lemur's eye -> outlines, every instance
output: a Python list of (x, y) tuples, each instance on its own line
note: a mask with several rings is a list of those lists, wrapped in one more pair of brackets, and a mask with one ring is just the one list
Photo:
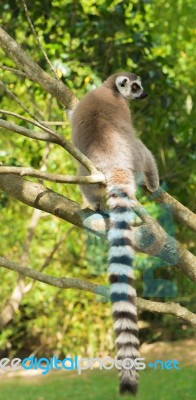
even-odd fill
[(132, 91), (135, 92), (139, 90), (140, 88), (138, 84), (137, 83), (133, 83), (132, 86)]

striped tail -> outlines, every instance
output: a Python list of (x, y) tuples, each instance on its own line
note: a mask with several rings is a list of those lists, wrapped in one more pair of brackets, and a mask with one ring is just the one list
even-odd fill
[[(110, 297), (112, 304), (112, 311), (114, 322), (114, 328), (116, 337), (117, 355), (117, 359), (123, 363), (122, 367), (119, 371), (120, 383), (120, 394), (127, 392), (135, 395), (137, 391), (138, 381), (138, 374), (133, 365), (130, 370), (130, 361), (125, 361), (127, 358), (133, 362), (139, 355), (139, 346), (137, 320), (136, 297), (136, 292), (134, 286), (134, 275), (132, 265), (134, 254), (131, 244), (130, 235), (130, 224), (134, 217), (134, 212), (132, 209), (133, 203), (126, 192), (126, 188), (120, 189), (113, 186), (108, 192), (108, 204), (110, 208), (110, 226), (108, 234), (109, 246), (109, 267)], [(123, 368), (124, 363), (127, 368)]]

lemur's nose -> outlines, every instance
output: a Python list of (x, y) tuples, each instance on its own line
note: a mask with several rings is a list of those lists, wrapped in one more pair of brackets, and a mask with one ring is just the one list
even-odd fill
[(141, 99), (143, 99), (147, 97), (148, 96), (147, 93), (144, 92), (143, 91), (139, 97)]

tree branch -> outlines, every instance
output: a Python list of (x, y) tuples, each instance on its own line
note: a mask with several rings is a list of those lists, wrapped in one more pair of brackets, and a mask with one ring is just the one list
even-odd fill
[[(38, 126), (43, 130), (49, 133), (50, 133), (50, 135), (56, 139), (56, 143), (60, 141), (61, 146), (65, 149), (77, 160), (83, 165), (84, 165), (91, 174), (95, 174), (100, 175), (100, 179), (104, 180), (103, 174), (97, 170), (91, 161), (78, 149), (69, 141), (67, 140), (61, 135), (55, 131), (48, 127), (32, 114), (23, 103), (19, 100), (15, 94), (10, 91), (2, 81), (0, 81), (0, 86), (2, 86), (8, 95), (16, 101), (33, 119), (34, 120), (30, 123), (34, 123), (34, 125)], [(1, 32), (1, 27), (0, 30)]]
[(47, 74), (38, 64), (31, 60), (22, 48), (10, 35), (1, 28), (0, 29), (0, 44), (4, 50), (7, 55), (15, 62), (17, 66), (23, 70), (29, 79), (37, 83), (49, 93), (53, 96), (57, 98), (67, 109), (72, 109), (77, 102), (77, 99), (68, 87), (64, 85), (62, 81), (56, 79)]
[[(78, 101), (71, 91), (64, 85), (62, 81), (53, 78), (44, 71), (41, 67), (28, 57), (24, 51), (10, 35), (1, 28), (0, 29), (0, 44), (8, 56), (10, 56), (15, 62), (26, 74), (29, 78), (36, 82), (49, 93), (56, 97), (67, 109), (73, 109)], [(89, 170), (91, 174), (97, 174), (101, 176), (104, 182), (103, 176), (94, 166), (90, 160), (82, 153), (70, 142), (63, 138), (63, 147), (77, 160)], [(38, 121), (40, 124), (40, 128), (54, 136), (59, 140), (59, 134), (52, 130), (48, 128), (43, 124)], [(12, 96), (16, 101), (16, 97), (1, 81), (1, 84), (10, 96)], [(62, 136), (60, 140), (62, 144)], [(19, 100), (19, 104), (22, 104)]]
[[(5, 52), (16, 62), (16, 64), (24, 70), (27, 76), (35, 82), (39, 83), (41, 87), (45, 89), (49, 93), (56, 97), (60, 101), (64, 104), (66, 103), (66, 109), (72, 109), (78, 101), (71, 91), (59, 80), (53, 78), (44, 71), (43, 71), (41, 67), (29, 58), (24, 51), (11, 36), (6, 33), (1, 27), (0, 29), (0, 43)], [(74, 157), (92, 173), (99, 173), (89, 159), (83, 155), (72, 143), (63, 138), (63, 147)], [(56, 132), (48, 128), (35, 117), (29, 111), (26, 107), (6, 86), (2, 81), (0, 84), (6, 90), (7, 94), (11, 97), (30, 115), (39, 123), (41, 128), (46, 131), (50, 133), (58, 139), (60, 135)], [(62, 136), (61, 141), (62, 143)]]
[[(2, 120), (4, 119), (0, 119), (0, 127), (1, 127), (8, 130), (33, 139), (49, 142), (54, 143), (56, 143), (56, 139), (49, 134), (45, 132), (37, 132), (23, 127), (15, 124), (13, 122)], [(1, 113), (1, 109), (0, 111)]]
[[(1, 81), (0, 82), (0, 87), (2, 87), (9, 97), (15, 101), (20, 107), (36, 121), (39, 122), (38, 118), (33, 114), (19, 98), (6, 86), (6, 84)], [(43, 126), (45, 125), (43, 124), (39, 124)]]
[[(31, 281), (30, 283), (26, 284), (24, 275), (19, 274), (18, 281), (13, 290), (6, 304), (0, 312), (0, 324), (2, 327), (7, 325), (13, 318), (14, 314), (16, 313), (20, 306), (22, 300), (25, 294), (29, 292), (32, 288), (35, 281)], [(23, 245), (23, 251), (21, 257), (21, 264), (25, 266), (29, 265), (30, 247), (33, 239), (35, 235), (35, 230), (41, 216), (41, 210), (37, 209), (33, 209), (32, 215), (30, 220), (28, 226), (25, 239)], [(74, 229), (73, 225), (58, 243), (55, 243), (52, 250), (46, 258), (40, 269), (41, 272), (48, 266), (63, 240), (69, 235), (70, 231)], [(42, 172), (46, 167), (47, 165), (47, 161), (49, 154), (49, 148), (50, 147), (46, 146), (42, 159), (42, 164), (41, 168)]]
[[(21, 115), (7, 110), (1, 109), (0, 108), (0, 113), (2, 113), (6, 115), (10, 115), (17, 118), (25, 121), (29, 123), (38, 127), (40, 127), (42, 128), (43, 124), (44, 126), (44, 122), (43, 120), (41, 125), (38, 121), (37, 121), (33, 119), (29, 119)], [(63, 135), (62, 138), (63, 140)]]
[[(99, 295), (109, 298), (109, 289), (105, 286), (99, 285), (86, 281), (75, 278), (57, 278), (39, 271), (36, 271), (30, 268), (22, 266), (12, 261), (6, 259), (0, 256), (0, 266), (16, 272), (23, 275), (35, 280), (48, 284), (52, 286), (57, 287), (64, 289), (72, 288), (87, 291)], [(196, 326), (196, 316), (188, 310), (178, 304), (172, 303), (163, 303), (146, 300), (138, 298), (137, 303), (138, 308), (149, 311), (153, 312), (164, 313), (169, 313), (178, 317), (180, 317), (186, 322), (187, 322), (193, 326)]]
[(152, 199), (159, 203), (171, 205), (172, 207), (172, 213), (177, 220), (185, 225), (186, 225), (194, 231), (196, 231), (196, 215), (186, 207), (179, 202), (166, 192), (160, 187), (159, 188), (156, 192), (152, 194), (152, 193), (146, 190)]
[(102, 179), (100, 179), (100, 175), (80, 176), (71, 176), (67, 175), (55, 174), (44, 172), (29, 167), (27, 168), (23, 167), (5, 166), (0, 166), (0, 175), (3, 174), (13, 174), (21, 176), (29, 176), (39, 178), (48, 181), (60, 183), (68, 183), (72, 184), (75, 183), (80, 184), (84, 183), (89, 184), (102, 183)]
[(14, 68), (9, 67), (4, 65), (0, 65), (0, 69), (10, 72), (11, 72), (24, 78), (26, 77), (26, 74), (23, 72)]
[[(86, 183), (90, 184), (95, 183), (100, 183), (105, 184), (105, 180), (103, 176), (99, 171), (89, 176), (71, 176), (48, 174), (39, 171), (32, 168), (10, 167), (0, 167), (0, 174), (10, 173), (23, 176), (27, 175), (41, 178), (47, 180), (55, 182), (63, 183)], [(4, 128), (30, 138), (57, 144), (64, 148), (64, 138), (59, 135), (59, 138), (54, 137), (47, 133), (43, 132), (36, 132), (22, 127), (10, 122), (0, 119), (0, 127)], [(32, 122), (29, 119), (28, 122)], [(38, 126), (40, 124), (35, 124)]]
[[(25, 294), (30, 290), (32, 286), (32, 281), (30, 286), (25, 284), (25, 278), (23, 274), (19, 274), (17, 283), (12, 291), (9, 299), (6, 304), (0, 312), (0, 326), (3, 327), (7, 325), (12, 319), (14, 314), (16, 313)], [(28, 265), (29, 261), (29, 254), (30, 246), (32, 239), (34, 235), (34, 231), (39, 220), (41, 214), (41, 210), (34, 209), (32, 216), (29, 223), (25, 240), (23, 246), (23, 252), (21, 258), (21, 263), (24, 265)]]
[(30, 16), (25, 0), (21, 0), (25, 11), (26, 15), (27, 18), (33, 34), (38, 45), (38, 46), (40, 49), (45, 58), (45, 59), (49, 66), (52, 72), (57, 79), (58, 79), (58, 77), (55, 70), (50, 61), (44, 49), (36, 32)]
[[(100, 236), (106, 237), (106, 233), (108, 220), (107, 217), (101, 214), (95, 214), (91, 209), (81, 210), (79, 204), (70, 200), (63, 196), (56, 193), (40, 184), (27, 181), (17, 175), (1, 175), (0, 184), (0, 189), (27, 205), (32, 207), (37, 208), (56, 216), (73, 224), (81, 228), (84, 228)], [(172, 237), (168, 235), (158, 223), (152, 224), (152, 217), (150, 223), (137, 227), (131, 229), (130, 235), (134, 250), (155, 256), (166, 261), (180, 270), (193, 281), (196, 281), (196, 258)]]
[(196, 325), (196, 315), (188, 310), (188, 309), (175, 302), (165, 302), (167, 303), (157, 302), (140, 298), (138, 298), (137, 301), (137, 306), (141, 309), (145, 311), (155, 312), (160, 313), (167, 314), (171, 314), (177, 317), (182, 319), (186, 322), (190, 323), (191, 325), (195, 327)]
[[(26, 276), (19, 273), (19, 277), (17, 285), (15, 286), (7, 303), (3, 308), (0, 314), (0, 326), (3, 327), (7, 325), (13, 318), (14, 314), (16, 313), (20, 306), (22, 300), (25, 295), (30, 291), (31, 291), (36, 281), (32, 280), (30, 283), (26, 284), (25, 281)], [(66, 235), (56, 243), (54, 245), (51, 251), (47, 256), (44, 261), (39, 270), (41, 272), (47, 267), (48, 267), (55, 254), (61, 245), (66, 239), (74, 227), (71, 227), (66, 233)], [(26, 247), (30, 244), (33, 235), (36, 222), (36, 218), (38, 221), (39, 214), (35, 213), (41, 211), (35, 209), (33, 214), (27, 234), (27, 238), (23, 246)], [(21, 262), (28, 266), (27, 260), (29, 260), (29, 254), (25, 251), (22, 256)], [(29, 248), (28, 246), (27, 252), (29, 252)], [(33, 225), (31, 222), (34, 222), (34, 227)]]

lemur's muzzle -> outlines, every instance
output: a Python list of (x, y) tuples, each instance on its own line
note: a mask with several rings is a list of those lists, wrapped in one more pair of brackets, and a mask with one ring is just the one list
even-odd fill
[(137, 97), (137, 99), (143, 99), (147, 97), (148, 95), (144, 92), (142, 92), (140, 96)]

